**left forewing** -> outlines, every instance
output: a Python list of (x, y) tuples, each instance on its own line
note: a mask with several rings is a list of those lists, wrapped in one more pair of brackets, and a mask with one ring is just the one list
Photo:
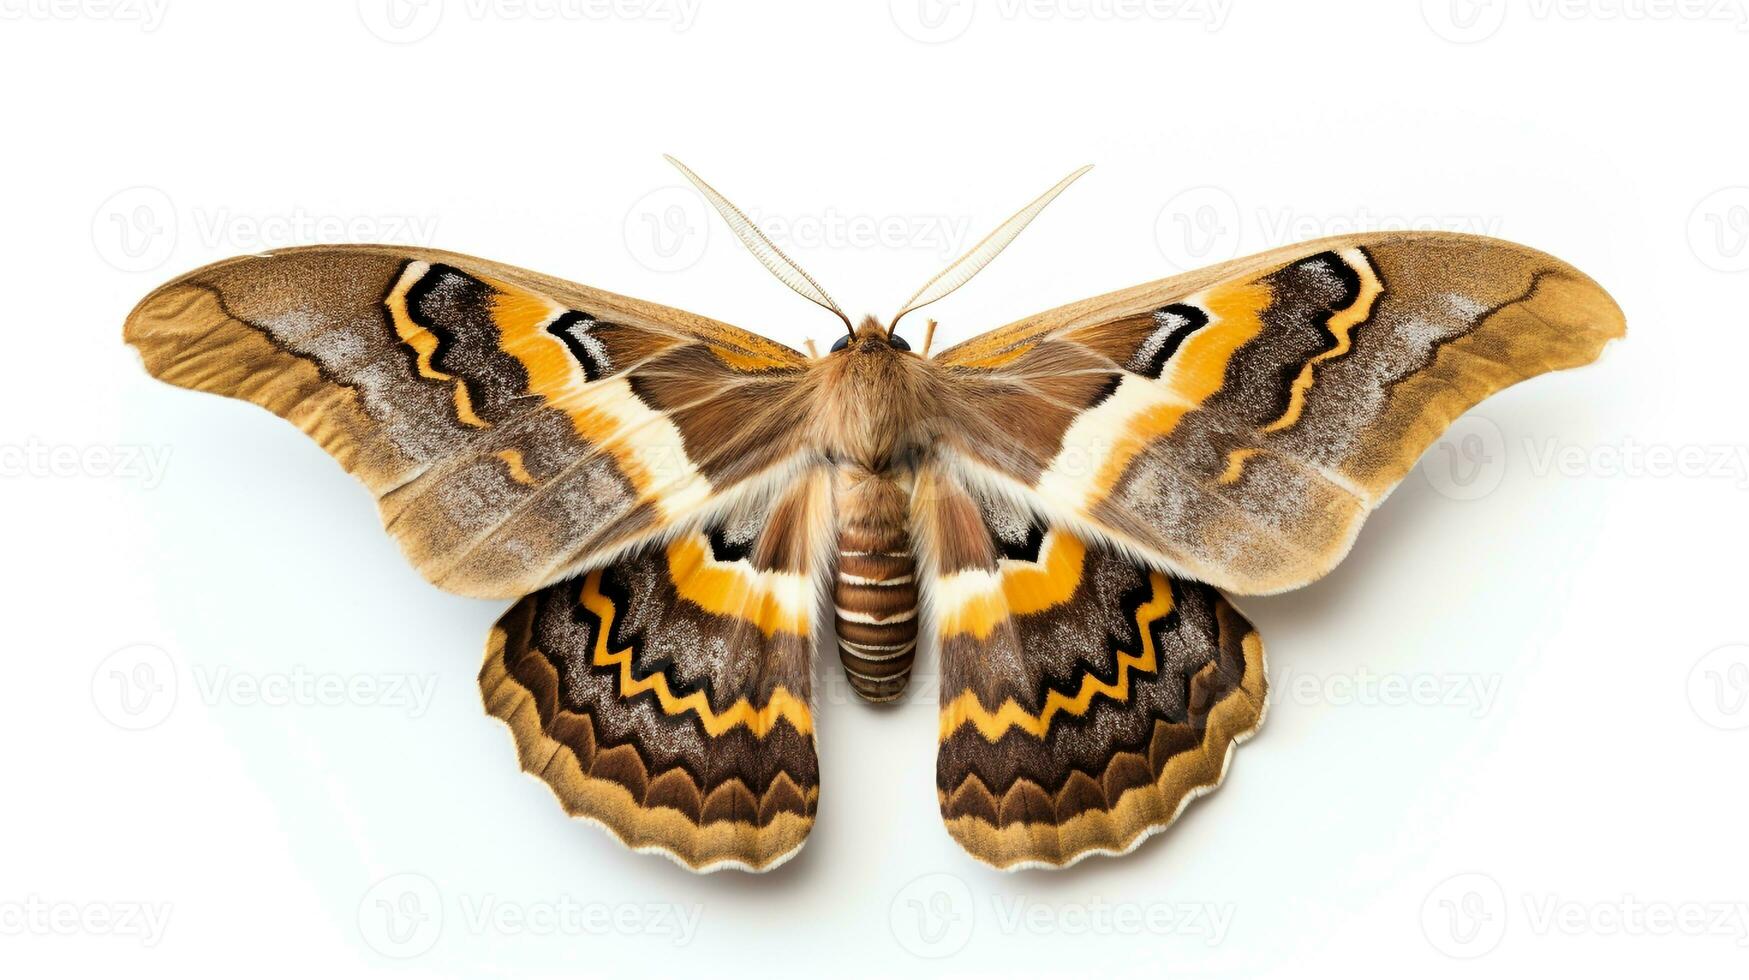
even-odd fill
[(125, 333), (152, 374), (172, 384), (252, 401), (301, 427), (377, 497), (384, 522), (416, 567), (437, 585), (470, 595), (514, 598), (633, 545), (686, 527), (764, 475), (781, 482), (787, 461), (797, 457), (806, 360), (789, 349), (705, 318), (467, 256), (417, 249), (359, 246), (304, 248), (234, 259), (194, 271), (154, 291), (128, 318)]

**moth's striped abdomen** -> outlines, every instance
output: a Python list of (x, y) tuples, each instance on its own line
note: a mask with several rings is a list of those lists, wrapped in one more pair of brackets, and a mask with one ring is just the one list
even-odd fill
[(847, 467), (839, 471), (837, 509), (839, 527), (838, 564), (834, 591), (835, 623), (841, 660), (853, 691), (868, 701), (891, 701), (904, 691), (915, 658), (918, 598), (915, 566), (907, 527), (908, 491), (892, 478)]

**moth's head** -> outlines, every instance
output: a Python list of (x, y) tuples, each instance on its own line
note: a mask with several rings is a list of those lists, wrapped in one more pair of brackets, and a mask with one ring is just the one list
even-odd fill
[(912, 348), (908, 341), (871, 316), (866, 316), (858, 326), (835, 341), (830, 349), (832, 353), (845, 351), (868, 352), (891, 350), (910, 352)]

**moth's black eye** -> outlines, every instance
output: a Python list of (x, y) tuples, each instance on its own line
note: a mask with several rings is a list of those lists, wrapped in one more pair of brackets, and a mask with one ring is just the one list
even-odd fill
[(904, 351), (908, 351), (912, 349), (907, 341), (902, 337), (895, 334), (889, 337), (889, 343), (893, 348)]
[(833, 353), (844, 349), (850, 344), (852, 336), (847, 334), (835, 341), (830, 349)]

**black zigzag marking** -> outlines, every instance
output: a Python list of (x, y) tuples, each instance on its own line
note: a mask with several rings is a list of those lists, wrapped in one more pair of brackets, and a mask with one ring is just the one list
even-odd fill
[[(713, 709), (720, 710), (720, 703), (709, 676), (701, 674), (696, 680), (683, 680), (671, 656), (646, 657), (643, 634), (627, 625), (627, 612), (634, 598), (629, 585), (614, 574), (616, 569), (611, 566), (602, 571), (598, 587), (601, 594), (613, 606), (615, 613), (607, 638), (608, 649), (615, 652), (631, 649), (629, 668), (635, 681), (642, 681), (656, 674), (662, 674), (668, 691), (676, 698), (683, 698), (700, 691)], [(576, 579), (567, 596), (573, 622), (586, 627), (592, 649), (601, 629), (601, 619), (583, 604), (582, 595), (586, 580), (585, 576)], [(692, 712), (672, 716), (661, 710), (659, 696), (652, 690), (647, 690), (623, 699), (629, 704), (649, 700), (658, 717), (676, 724), (702, 725), (702, 721)], [(590, 655), (585, 663), (591, 672), (614, 680), (618, 690), (619, 665), (599, 666)]]
[[(450, 376), (466, 390), (471, 405), (482, 418), (493, 422), (494, 406), (507, 404), (526, 391), (528, 378), (521, 364), (503, 352), (497, 326), (491, 315), (492, 286), (450, 265), (435, 262), (405, 293), (405, 313), (411, 322), (431, 334), (435, 341), (428, 364)], [(411, 260), (401, 264), (389, 287), (390, 295), (404, 276)], [(404, 344), (409, 360), (416, 369), (417, 353)], [(386, 323), (390, 317), (386, 293), (382, 306)]]
[[(1208, 615), (1215, 624), (1215, 632), (1209, 639), (1213, 645), (1208, 662), (1218, 662), (1223, 655), (1225, 638), (1219, 613), (1221, 598), (1214, 588), (1195, 582), (1183, 582), (1167, 577), (1173, 597), (1173, 610), (1147, 626), (1159, 652), (1170, 634), (1179, 628), (1181, 603), (1186, 595), (1194, 593), (1197, 602), (1206, 606)], [(1174, 680), (1180, 687), (1178, 702), (1186, 706), (1182, 718), (1152, 711), (1134, 740), (1113, 740), (1105, 757), (1106, 761), (1119, 754), (1130, 753), (1146, 756), (1153, 740), (1155, 723), (1188, 724), (1190, 675), (1180, 675)], [(1109, 648), (1135, 647), (1140, 641), (1140, 628), (1136, 615), (1141, 606), (1153, 597), (1152, 587), (1145, 582), (1122, 596), (1127, 635), (1108, 638)], [(1029, 779), (1050, 795), (1061, 791), (1076, 773), (1098, 777), (1101, 773), (1068, 766), (1052, 779), (1033, 769), (1024, 768), (1015, 772), (1015, 781)], [(1053, 718), (1046, 742), (1095, 725), (1099, 711), (1091, 706), (1089, 712), (1080, 716), (1058, 715)], [(1042, 748), (1035, 737), (1011, 728), (990, 749), (998, 752), (1035, 754)], [(1157, 659), (1154, 673), (1131, 669), (1131, 691), (1139, 679), (1157, 677), (1163, 683), (1164, 659)], [(967, 772), (987, 781), (989, 790), (999, 796), (1013, 786), (988, 783), (988, 774), (980, 771), (974, 763)], [(1087, 668), (1078, 673), (1070, 685), (1077, 688), (1085, 675), (1090, 674), (1109, 684), (1115, 682), (1115, 669), (1109, 677)], [(938, 768), (937, 783), (949, 792), (959, 784), (947, 771)], [(1047, 696), (1053, 686), (1041, 683), (1041, 696)], [(973, 738), (963, 729), (952, 738)]]
[[(1351, 309), (1360, 299), (1361, 283), (1359, 273), (1334, 251), (1324, 251), (1305, 258), (1276, 273), (1271, 308), (1263, 314), (1266, 320), (1303, 311), (1310, 305), (1313, 311), (1309, 326), (1317, 338), (1317, 346), (1294, 357), (1279, 365), (1276, 382), (1272, 387), (1271, 417), (1279, 418), (1289, 408), (1292, 387), (1307, 362), (1335, 349), (1340, 342), (1329, 326), (1335, 315)], [(1319, 286), (1332, 280), (1337, 284), (1334, 295), (1319, 295)], [(1358, 330), (1364, 324), (1356, 324), (1353, 330)], [(1267, 330), (1259, 340), (1269, 337)]]
[[(435, 366), (443, 363), (454, 348), (457, 336), (442, 320), (445, 314), (460, 308), (482, 308), (488, 301), (490, 286), (446, 264), (434, 264), (406, 291), (405, 304), (408, 316), (414, 323), (432, 333), (437, 342), (429, 362)], [(441, 299), (438, 294), (439, 289), (455, 290), (461, 302)], [(409, 263), (404, 263), (400, 274), (391, 281), (391, 290), (400, 279)]]
[[(650, 659), (644, 657), (644, 639), (642, 633), (628, 628), (626, 614), (634, 597), (628, 586), (613, 574), (615, 568), (609, 567), (600, 576), (599, 592), (614, 606), (615, 614), (608, 636), (608, 648), (615, 652), (629, 648), (631, 655), (628, 667), (635, 681), (642, 681), (655, 674), (663, 675), (669, 692), (675, 697), (682, 698), (701, 690), (708, 703), (714, 707), (717, 703), (708, 676), (701, 675), (696, 681), (683, 680), (671, 658)], [(652, 703), (658, 716), (672, 719), (678, 723), (702, 724), (693, 713), (671, 716), (661, 710), (658, 697), (654, 690), (647, 690), (625, 699), (629, 704), (643, 699)], [(588, 620), (592, 639), (601, 628), (601, 621), (582, 604), (580, 588), (575, 608), (578, 614)], [(591, 657), (590, 670), (618, 681), (619, 666), (596, 666)], [(640, 672), (637, 668), (641, 662), (647, 668)]]
[[(701, 689), (710, 697), (709, 688), (683, 684), (675, 675), (671, 661), (663, 661), (657, 669), (638, 673), (636, 669), (642, 647), (642, 634), (620, 630), (631, 592), (603, 572), (600, 593), (614, 606), (614, 623), (607, 640), (609, 648), (616, 651), (630, 647), (633, 677), (640, 680), (660, 672), (676, 697)], [(537, 637), (541, 635), (540, 618), (546, 615), (562, 615), (568, 609), (570, 621), (584, 628), (586, 645), (583, 655), (589, 673), (610, 678), (617, 693), (618, 666), (599, 667), (593, 663), (592, 651), (602, 629), (602, 620), (581, 602), (587, 576), (580, 576), (553, 589), (563, 589), (558, 610), (544, 602), (539, 605), (531, 628)], [(693, 761), (678, 753), (658, 764), (637, 738), (621, 741), (605, 741), (599, 723), (595, 732), (598, 752), (630, 745), (648, 771), (682, 770), (698, 787), (713, 788), (708, 770), (712, 759)], [(751, 772), (720, 773), (721, 780), (742, 779), (755, 794), (764, 794), (782, 773), (802, 786), (817, 785), (817, 772), (810, 781), (809, 773), (789, 769), (774, 751), (766, 756), (771, 769), (761, 785)], [(694, 712), (679, 716), (664, 713), (653, 690), (630, 697), (619, 695), (624, 710), (635, 710), (640, 702), (648, 702), (657, 725), (702, 725)], [(536, 650), (554, 669), (560, 680), (560, 698), (566, 700), (567, 668), (560, 655), (536, 645)], [(787, 724), (766, 734), (769, 741), (786, 734), (791, 738), (806, 738)], [(736, 729), (725, 737), (750, 738), (744, 729)], [(580, 710), (593, 716), (595, 706), (585, 705)], [(704, 733), (707, 742), (715, 738)]]
[[(1116, 685), (1119, 671), (1119, 653), (1138, 654), (1142, 647), (1141, 627), (1138, 614), (1141, 607), (1155, 597), (1150, 576), (1144, 571), (1142, 581), (1119, 597), (1124, 632), (1120, 635), (1106, 635), (1105, 646), (1110, 662), (1109, 670), (1102, 672), (1083, 660), (1078, 671), (1059, 686), (1041, 677), (1033, 704), (1042, 707), (1053, 690), (1068, 697), (1078, 692), (1090, 676), (1107, 686)], [(1128, 668), (1132, 695), (1140, 680), (1162, 677), (1164, 643), (1167, 635), (1177, 630), (1181, 621), (1180, 605), (1182, 598), (1179, 581), (1167, 576), (1166, 581), (1172, 596), (1172, 610), (1146, 626), (1156, 649), (1155, 668), (1150, 671), (1132, 666)], [(1108, 695), (1098, 694), (1086, 712), (1080, 715), (1059, 714), (1052, 718), (1047, 740), (1054, 738), (1059, 731), (1071, 731), (1094, 724), (1100, 702), (1114, 702)], [(1178, 682), (1186, 687), (1179, 701), (1188, 707), (1188, 678), (1180, 678)], [(1003, 739), (1025, 734), (1016, 729), (1011, 729), (1003, 735)], [(1164, 718), (1172, 723), (1188, 721), (1188, 711), (1184, 718)]]

